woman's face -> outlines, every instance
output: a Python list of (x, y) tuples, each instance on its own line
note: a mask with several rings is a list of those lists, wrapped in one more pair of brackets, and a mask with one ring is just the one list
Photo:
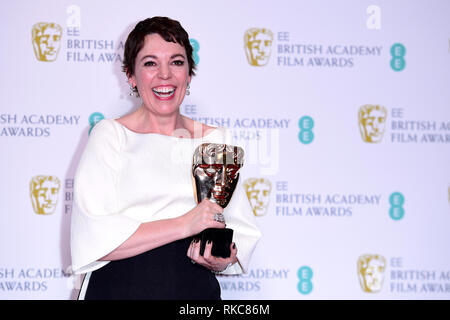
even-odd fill
[(171, 114), (178, 111), (181, 104), (184, 98), (187, 86), (191, 79), (189, 75), (189, 67), (185, 49), (180, 44), (166, 41), (158, 34), (146, 35), (143, 48), (139, 52), (136, 58), (135, 67), (135, 73), (129, 80), (131, 85), (137, 87), (145, 108), (154, 113), (162, 116)]

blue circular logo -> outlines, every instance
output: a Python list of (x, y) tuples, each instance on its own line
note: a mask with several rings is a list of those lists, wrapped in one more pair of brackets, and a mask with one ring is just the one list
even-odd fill
[(390, 205), (389, 214), (390, 218), (394, 220), (400, 220), (404, 217), (405, 213), (405, 211), (403, 207), (404, 202), (405, 204), (405, 199), (402, 193), (398, 192), (394, 192), (390, 195), (389, 200)]
[(405, 213), (404, 209), (401, 207), (391, 207), (389, 210), (389, 216), (394, 220), (401, 220), (403, 217)]
[(305, 295), (311, 293), (313, 289), (313, 284), (311, 280), (313, 276), (313, 272), (311, 268), (308, 266), (304, 266), (300, 267), (297, 273), (297, 275), (300, 281), (299, 282), (298, 281), (297, 288), (300, 293)]
[(391, 205), (392, 206), (402, 206), (404, 203), (404, 197), (402, 193), (398, 192), (395, 192), (391, 194), (389, 198), (389, 202)]
[(404, 57), (406, 53), (406, 49), (404, 45), (400, 43), (396, 43), (391, 46), (390, 52), (392, 57), (390, 64), (391, 68), (395, 71), (401, 71), (405, 68), (406, 64)]
[(304, 116), (299, 119), (298, 125), (300, 129), (308, 131), (312, 130), (312, 129), (314, 126), (314, 120), (309, 116)]
[(96, 124), (100, 121), (105, 118), (103, 114), (99, 112), (95, 112), (90, 115), (88, 120), (89, 122), (90, 128), (88, 133), (89, 135), (91, 131)]
[(404, 57), (406, 53), (406, 49), (404, 45), (400, 43), (396, 43), (392, 45), (390, 51), (392, 57)]
[(300, 131), (298, 134), (298, 138), (301, 143), (303, 144), (307, 144), (311, 143), (314, 139), (314, 134), (312, 130), (314, 126), (314, 120), (309, 116), (304, 116), (299, 119), (298, 124)]

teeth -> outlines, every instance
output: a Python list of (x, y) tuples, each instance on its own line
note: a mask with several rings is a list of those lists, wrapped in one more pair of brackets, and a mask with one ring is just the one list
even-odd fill
[(169, 94), (174, 92), (175, 90), (175, 88), (171, 87), (162, 87), (158, 88), (154, 88), (153, 91), (156, 93), (165, 94)]
[(175, 88), (173, 87), (160, 87), (152, 89), (156, 96), (163, 98), (167, 98), (173, 95), (175, 91)]

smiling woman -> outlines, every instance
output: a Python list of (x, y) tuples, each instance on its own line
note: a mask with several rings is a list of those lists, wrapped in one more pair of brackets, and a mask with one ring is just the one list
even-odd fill
[[(220, 299), (220, 287), (214, 273), (238, 274), (245, 271), (260, 234), (253, 221), (253, 215), (242, 188), (227, 208), (226, 221), (219, 221), (214, 218), (224, 210), (214, 199), (205, 199), (196, 205), (191, 174), (192, 156), (196, 147), (203, 143), (230, 144), (230, 134), (221, 128), (210, 127), (180, 114), (180, 108), (194, 73), (193, 51), (187, 33), (177, 21), (164, 17), (156, 17), (139, 22), (129, 36), (125, 44), (123, 70), (133, 91), (137, 93), (142, 102), (137, 109), (117, 119), (102, 119), (92, 130), (74, 179), (74, 195), (72, 217), (71, 242), (73, 269), (75, 273), (87, 273), (79, 298), (92, 299)], [(234, 232), (234, 241), (230, 246), (231, 255), (227, 258), (217, 257), (211, 254), (212, 243), (207, 243), (204, 253), (200, 255), (200, 243), (193, 237), (207, 228), (225, 228), (225, 222)], [(173, 150), (184, 150), (179, 155), (185, 162), (173, 156)], [(188, 133), (179, 137), (180, 131)]]
[[(171, 127), (180, 128), (189, 127), (193, 128), (193, 122), (179, 114), (179, 108), (185, 96), (195, 69), (195, 63), (192, 56), (193, 50), (187, 33), (178, 22), (166, 17), (155, 17), (139, 22), (129, 36), (125, 44), (123, 70), (127, 75), (131, 90), (142, 99), (142, 105), (136, 112), (117, 120), (130, 129), (143, 133), (160, 133), (168, 135), (172, 134), (173, 129), (165, 130), (167, 120)], [(164, 120), (162, 124), (159, 120)]]
[(187, 86), (191, 80), (191, 76), (189, 76), (189, 68), (186, 62), (187, 58), (185, 49), (177, 43), (169, 42), (165, 41), (159, 34), (146, 35), (143, 47), (137, 56), (134, 70), (134, 74), (128, 74), (130, 86), (137, 90), (143, 102), (142, 107), (143, 111), (153, 115), (169, 116), (177, 112), (180, 105), (184, 98)]

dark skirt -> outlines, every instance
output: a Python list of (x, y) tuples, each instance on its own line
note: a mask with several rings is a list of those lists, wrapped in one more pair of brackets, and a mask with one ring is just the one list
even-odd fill
[(130, 258), (110, 262), (103, 267), (91, 273), (87, 290), (85, 296), (85, 300), (127, 299), (192, 300), (220, 300), (220, 286), (214, 274), (209, 270), (197, 264), (193, 264), (186, 254), (192, 238), (186, 238), (154, 249)]

